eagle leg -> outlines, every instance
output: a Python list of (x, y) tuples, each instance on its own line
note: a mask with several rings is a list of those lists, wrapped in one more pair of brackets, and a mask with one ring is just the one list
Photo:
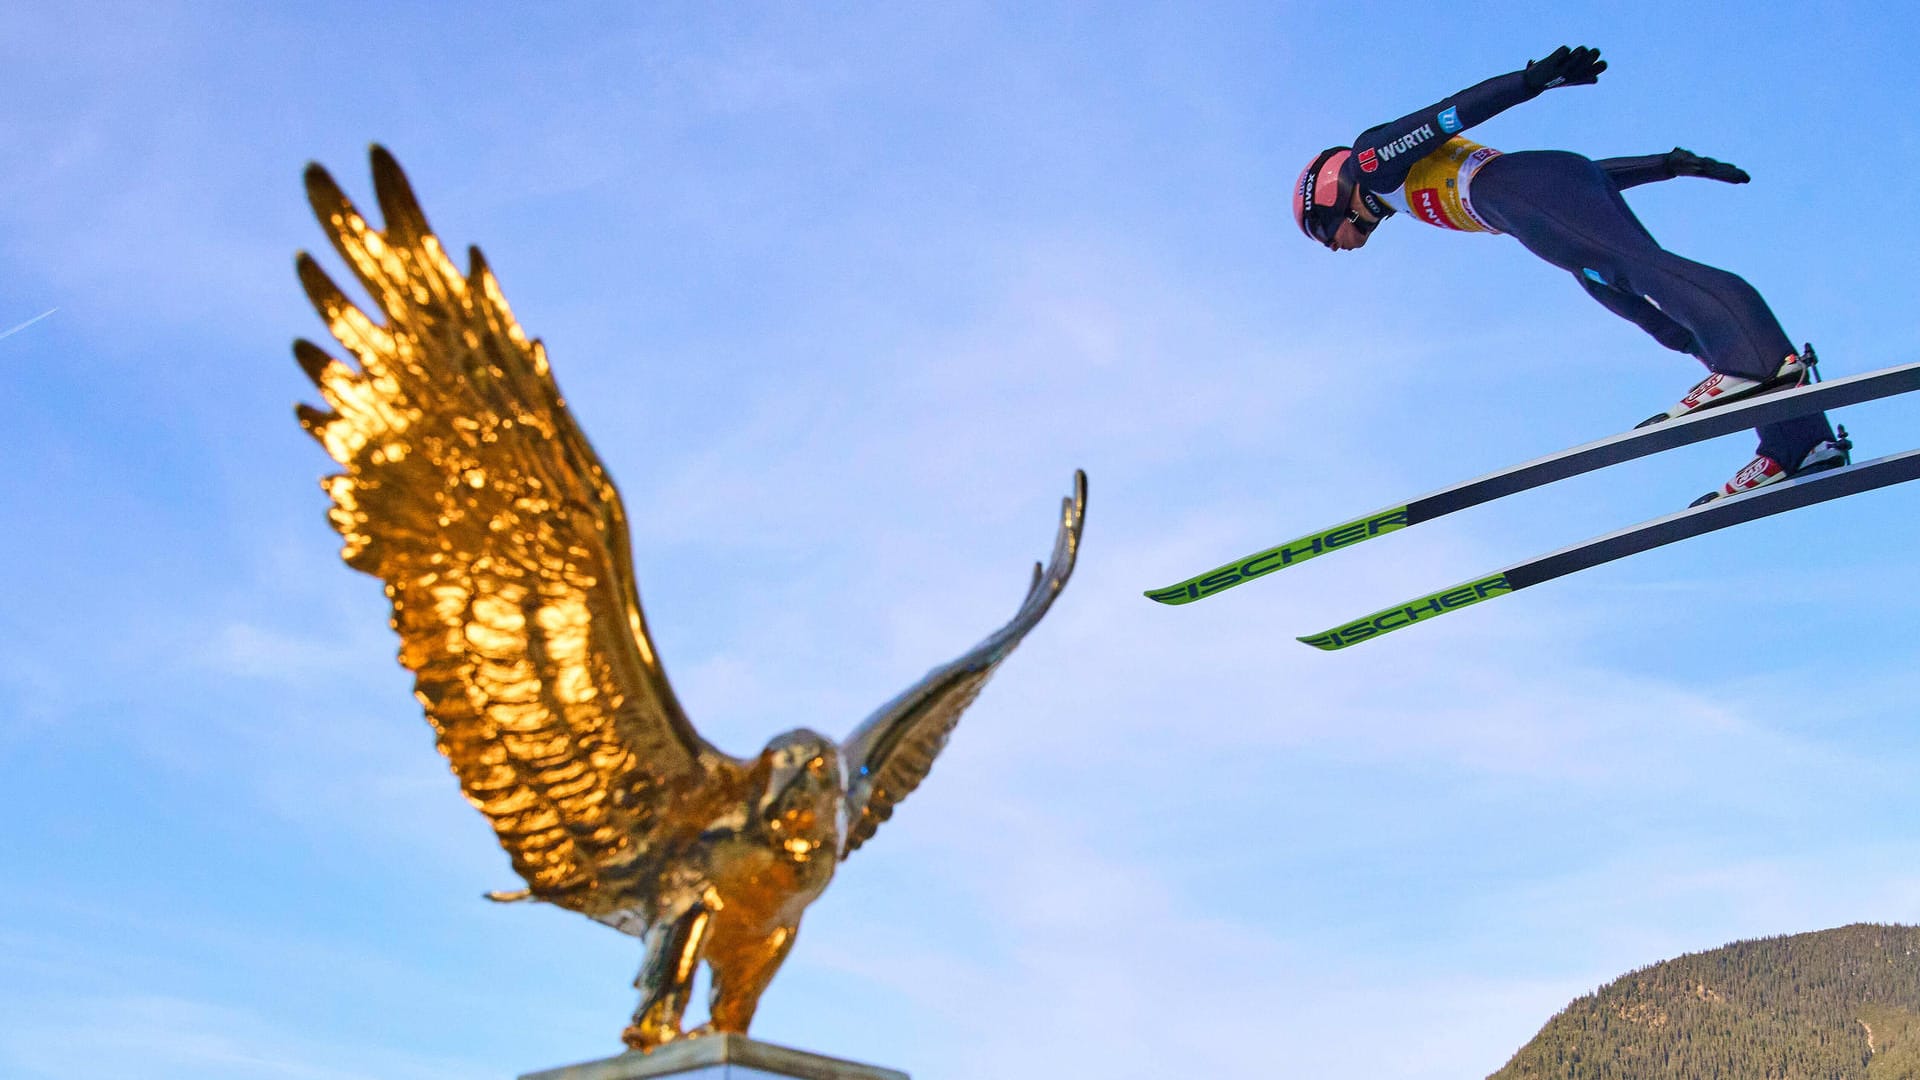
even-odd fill
[(647, 933), (645, 958), (634, 984), (642, 996), (631, 1023), (622, 1033), (623, 1042), (633, 1050), (648, 1051), (682, 1036), (681, 1021), (690, 996), (694, 976), (710, 926), (710, 913), (706, 904), (697, 902), (679, 916), (657, 922)]
[(746, 934), (724, 944), (718, 938), (710, 948), (706, 958), (712, 973), (712, 983), (709, 1000), (711, 1020), (702, 1028), (720, 1032), (745, 1033), (752, 1019), (761, 996), (790, 951), (797, 933), (797, 922), (779, 928), (768, 935)]

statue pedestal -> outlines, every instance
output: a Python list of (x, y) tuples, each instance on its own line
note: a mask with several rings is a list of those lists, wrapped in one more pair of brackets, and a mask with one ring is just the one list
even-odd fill
[(910, 1080), (905, 1072), (842, 1060), (758, 1041), (736, 1034), (716, 1034), (671, 1042), (649, 1053), (627, 1052), (615, 1057), (521, 1075), (520, 1080), (650, 1080), (657, 1077), (670, 1077), (674, 1080)]

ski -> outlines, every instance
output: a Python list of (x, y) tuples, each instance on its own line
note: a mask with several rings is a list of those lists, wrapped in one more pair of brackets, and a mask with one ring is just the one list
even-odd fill
[(1552, 482), (1744, 429), (1920, 389), (1919, 362), (1821, 382), (1708, 409), (1695, 415), (1624, 432), (1444, 488), (1401, 505), (1388, 507), (1255, 553), (1168, 587), (1145, 591), (1146, 597), (1167, 605), (1183, 605), (1335, 550)]
[(1723, 498), (1573, 545), (1374, 613), (1321, 633), (1297, 639), (1327, 652), (1345, 648), (1399, 628), (1572, 573), (1695, 536), (1810, 505), (1920, 478), (1920, 449), (1783, 481), (1740, 495)]

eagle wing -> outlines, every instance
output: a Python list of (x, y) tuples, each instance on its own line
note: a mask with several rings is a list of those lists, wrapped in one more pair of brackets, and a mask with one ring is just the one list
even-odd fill
[(331, 333), (359, 363), (349, 367), (303, 339), (294, 352), (330, 409), (299, 406), (299, 421), (345, 469), (323, 481), (347, 563), (384, 581), (404, 666), (416, 674), (415, 691), (468, 800), (487, 816), (532, 896), (591, 914), (633, 904), (645, 892), (680, 806), (735, 762), (710, 746), (691, 727), (668, 682), (646, 628), (633, 573), (625, 514), (617, 490), (565, 406), (540, 343), (522, 333), (478, 249), (471, 250), (471, 273), (461, 275), (430, 228), (397, 162), (377, 145), (370, 156), (385, 229), (374, 229), (318, 164), (305, 173), (309, 199), (327, 234), (388, 320), (379, 326), (345, 297), (308, 254), (297, 258), (300, 280)]
[(842, 755), (849, 779), (847, 805), (848, 821), (842, 859), (863, 844), (892, 813), (895, 806), (921, 783), (961, 717), (998, 665), (1042, 618), (1071, 575), (1079, 548), (1086, 502), (1086, 476), (1076, 470), (1073, 495), (1062, 500), (1061, 519), (1053, 552), (1044, 570), (1036, 563), (1030, 589), (1013, 619), (959, 658), (929, 672), (920, 682), (877, 710), (844, 743)]

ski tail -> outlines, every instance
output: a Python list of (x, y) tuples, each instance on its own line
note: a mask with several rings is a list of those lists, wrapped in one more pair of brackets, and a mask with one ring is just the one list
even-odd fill
[(1376, 512), (1250, 555), (1169, 587), (1145, 591), (1144, 596), (1164, 604), (1183, 605), (1329, 552), (1405, 527), (1410, 523), (1407, 505)]

